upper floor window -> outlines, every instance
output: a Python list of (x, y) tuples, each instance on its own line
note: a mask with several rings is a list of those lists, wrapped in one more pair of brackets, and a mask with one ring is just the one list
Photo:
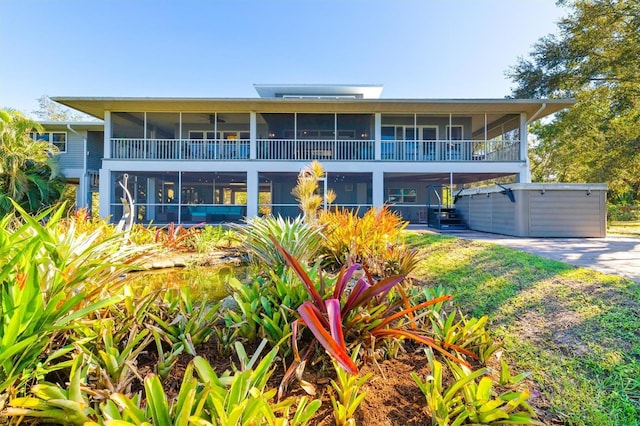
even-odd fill
[(446, 128), (446, 139), (449, 140), (463, 140), (463, 126), (461, 125), (455, 125), (451, 126), (447, 125)]
[(67, 153), (67, 136), (66, 132), (45, 132), (43, 133), (31, 133), (31, 138), (36, 141), (45, 141), (51, 143), (59, 149), (60, 153)]

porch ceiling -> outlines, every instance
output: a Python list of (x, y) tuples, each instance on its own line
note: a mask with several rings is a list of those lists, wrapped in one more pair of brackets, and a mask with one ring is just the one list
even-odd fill
[[(400, 182), (408, 180), (422, 182), (426, 184), (449, 184), (450, 180), (450, 176), (449, 173), (385, 173), (385, 182)], [(454, 184), (466, 184), (499, 178), (501, 177), (513, 175), (513, 173), (454, 173), (453, 178)]]
[(298, 112), (355, 113), (378, 113), (465, 114), (513, 114), (526, 113), (528, 117), (534, 116), (544, 104), (544, 109), (534, 117), (538, 119), (569, 107), (577, 101), (570, 99), (309, 99), (205, 98), (126, 98), (104, 97), (52, 97), (55, 101), (103, 120), (105, 111), (138, 112), (245, 112), (249, 111), (285, 113)]

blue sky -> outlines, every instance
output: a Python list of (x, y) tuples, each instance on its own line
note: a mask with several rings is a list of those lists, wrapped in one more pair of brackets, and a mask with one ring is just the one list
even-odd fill
[(358, 0), (326, 1), (300, 0), (295, 1), (203, 0), (164, 1), (134, 0), (0, 0), (0, 107), (12, 107), (28, 113), (37, 108), (36, 98), (44, 94), (53, 96), (232, 97), (255, 97), (254, 83), (384, 84), (383, 98), (499, 98), (509, 94), (512, 84), (504, 72), (522, 56), (526, 56), (539, 38), (556, 31), (556, 22), (566, 13), (551, 0), (506, 0), (394, 1)]

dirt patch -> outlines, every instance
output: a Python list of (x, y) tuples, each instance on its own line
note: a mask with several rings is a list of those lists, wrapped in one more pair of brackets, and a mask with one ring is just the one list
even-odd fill
[[(406, 425), (413, 426), (429, 424), (430, 418), (424, 409), (426, 399), (411, 377), (413, 371), (423, 379), (429, 372), (428, 362), (422, 351), (401, 354), (397, 358), (364, 365), (361, 369), (362, 374), (373, 373), (373, 377), (363, 386), (366, 396), (355, 416), (357, 424), (376, 426)], [(332, 391), (329, 380), (336, 378), (332, 371), (321, 369), (320, 366), (306, 368), (303, 378), (316, 385), (317, 391), (316, 397), (321, 399), (322, 405), (310, 423), (319, 426), (327, 426), (335, 424), (333, 418), (333, 410), (330, 397)], [(206, 344), (198, 348), (198, 354), (207, 359), (218, 375), (232, 368), (232, 364), (238, 362), (234, 356), (220, 357), (214, 344)], [(165, 390), (169, 398), (177, 398), (185, 370), (192, 357), (183, 354), (163, 384)], [(277, 388), (284, 373), (284, 368), (280, 362), (267, 385), (272, 388)], [(288, 396), (300, 397), (306, 393), (294, 382), (289, 387)], [(248, 354), (252, 353), (252, 348), (247, 348)]]

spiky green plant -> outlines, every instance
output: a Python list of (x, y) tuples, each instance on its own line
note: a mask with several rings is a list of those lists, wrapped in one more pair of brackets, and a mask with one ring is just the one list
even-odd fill
[(234, 226), (242, 240), (242, 245), (249, 255), (250, 262), (256, 265), (267, 265), (280, 276), (284, 268), (285, 261), (272, 242), (271, 237), (275, 238), (278, 243), (299, 259), (303, 264), (314, 263), (317, 259), (322, 244), (323, 236), (320, 229), (307, 223), (299, 216), (294, 219), (269, 216), (247, 219), (246, 225)]
[(466, 424), (496, 425), (503, 424), (544, 425), (536, 420), (534, 411), (526, 402), (530, 394), (527, 390), (521, 391), (516, 391), (509, 389), (496, 396), (493, 390), (493, 380), (486, 375), (490, 372), (486, 367), (475, 371), (448, 361), (447, 364), (454, 378), (453, 382), (447, 386), (444, 379), (443, 364), (436, 360), (428, 353), (429, 362), (431, 367), (431, 374), (422, 381), (417, 374), (411, 373), (412, 377), (425, 396), (426, 400), (427, 410), (431, 417), (433, 425), (444, 426), (458, 426)]
[(68, 388), (64, 389), (58, 385), (46, 382), (36, 384), (31, 389), (32, 396), (21, 397), (11, 400), (8, 407), (2, 414), (8, 417), (20, 418), (25, 417), (37, 418), (49, 423), (68, 425), (84, 425), (98, 418), (96, 411), (91, 405), (88, 393), (82, 389), (87, 382), (88, 370), (88, 365), (83, 365), (83, 357), (79, 356), (71, 363), (70, 380)]
[(57, 333), (74, 327), (74, 321), (100, 309), (122, 300), (122, 295), (116, 295), (115, 290), (123, 283), (118, 278), (126, 271), (136, 268), (142, 256), (149, 253), (150, 247), (133, 247), (122, 244), (122, 237), (117, 235), (101, 240), (102, 230), (97, 229), (89, 234), (76, 235), (67, 228), (62, 229), (58, 226), (63, 214), (64, 206), (48, 209), (33, 218), (15, 203), (15, 207), (21, 216), (21, 224), (12, 229), (9, 225), (11, 218), (6, 217), (0, 221), (0, 299), (0, 403), (9, 395), (24, 393), (24, 384), (35, 377), (36, 369), (63, 368), (69, 365), (61, 364), (57, 367), (41, 364), (62, 351), (70, 351), (70, 347), (60, 348), (53, 338)]
[[(204, 358), (195, 357), (187, 367), (177, 399), (169, 401), (157, 376), (151, 376), (145, 379), (146, 407), (142, 406), (140, 399), (118, 394), (111, 397), (118, 409), (114, 411), (114, 406), (105, 404), (103, 409), (105, 416), (114, 422), (109, 424), (124, 426), (139, 424), (174, 425), (198, 424), (207, 425), (243, 425), (264, 424), (285, 425), (288, 417), (288, 408), (295, 402), (291, 399), (278, 403), (274, 403), (275, 390), (266, 387), (269, 378), (273, 372), (272, 366), (278, 351), (276, 347), (260, 360), (259, 356), (265, 346), (265, 340), (251, 357), (247, 356), (243, 346), (237, 342), (235, 346), (241, 365), (233, 374), (228, 371), (219, 376)], [(298, 403), (292, 425), (306, 424), (320, 406), (320, 400), (315, 400), (308, 404), (306, 398)]]
[(205, 299), (195, 303), (188, 286), (175, 290), (169, 290), (165, 293), (164, 302), (161, 306), (162, 310), (158, 314), (148, 313), (149, 318), (156, 324), (151, 327), (171, 346), (182, 346), (186, 353), (195, 356), (196, 352), (195, 347), (207, 341), (214, 333), (220, 303), (208, 303)]
[[(361, 391), (362, 386), (374, 375), (371, 373), (364, 375), (353, 375), (340, 368), (334, 360), (334, 369), (336, 373), (336, 380), (331, 380), (331, 385), (336, 394), (330, 396), (334, 411), (333, 413), (335, 422), (337, 426), (355, 425), (354, 414), (366, 396), (366, 392)], [(351, 358), (355, 363), (359, 348), (355, 348)]]

